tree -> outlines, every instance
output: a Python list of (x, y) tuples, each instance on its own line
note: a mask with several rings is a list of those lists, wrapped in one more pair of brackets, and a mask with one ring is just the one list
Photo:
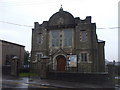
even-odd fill
[(29, 61), (29, 53), (30, 55), (29, 51), (25, 51), (24, 56), (24, 65), (28, 65), (29, 64), (28, 59)]

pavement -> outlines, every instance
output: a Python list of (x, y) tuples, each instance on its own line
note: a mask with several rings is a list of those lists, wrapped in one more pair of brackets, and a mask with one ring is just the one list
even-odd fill
[[(56, 80), (42, 79), (39, 77), (33, 77), (27, 78), (29, 77), (24, 77), (18, 78), (10, 76), (3, 76), (2, 85), (3, 88), (47, 88), (58, 89), (62, 90), (60, 89), (75, 89), (90, 90), (88, 89), (93, 90), (100, 90), (98, 89), (102, 90), (101, 89), (103, 90), (102, 88), (106, 88), (104, 90), (114, 90), (113, 88), (110, 88), (106, 86), (107, 87), (103, 87), (100, 85), (87, 84), (78, 82), (71, 82)], [(116, 90), (120, 90), (120, 89), (116, 89)]]

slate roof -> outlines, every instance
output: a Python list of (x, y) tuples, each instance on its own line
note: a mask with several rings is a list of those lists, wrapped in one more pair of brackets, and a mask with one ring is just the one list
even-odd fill
[(11, 44), (23, 47), (24, 47), (26, 46), (15, 43), (3, 40), (0, 40), (2, 42)]

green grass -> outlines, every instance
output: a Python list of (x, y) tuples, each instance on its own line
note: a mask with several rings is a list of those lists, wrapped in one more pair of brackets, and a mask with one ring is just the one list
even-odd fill
[(37, 76), (37, 74), (33, 73), (19, 73), (19, 76), (22, 77), (26, 77), (33, 76)]

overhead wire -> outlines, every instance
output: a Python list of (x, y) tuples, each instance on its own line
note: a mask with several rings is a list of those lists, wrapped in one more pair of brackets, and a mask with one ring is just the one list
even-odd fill
[(120, 28), (120, 27), (110, 27), (106, 28), (96, 28), (99, 29), (116, 29)]
[(4, 21), (0, 21), (2, 23), (4, 23), (14, 25), (27, 27), (32, 27), (34, 26), (28, 25), (26, 25), (14, 23)]
[[(15, 23), (3, 21), (0, 21), (2, 23), (10, 24), (12, 25), (21, 26), (28, 27), (32, 27), (34, 26), (28, 25), (27, 25)], [(116, 29), (120, 28), (120, 27), (110, 27), (106, 28), (95, 28), (98, 29)]]

